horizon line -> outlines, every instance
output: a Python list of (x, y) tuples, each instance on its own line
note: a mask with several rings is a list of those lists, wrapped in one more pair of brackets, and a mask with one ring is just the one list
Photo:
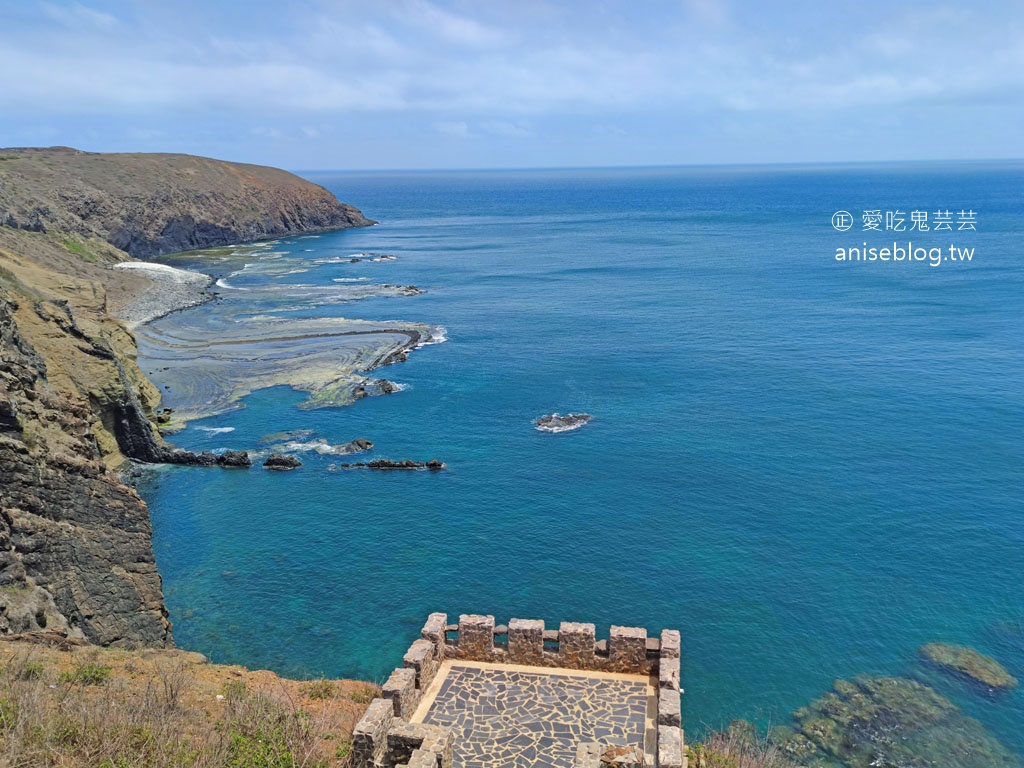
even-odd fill
[(946, 163), (964, 164), (971, 163), (1024, 163), (1024, 157), (1004, 158), (954, 158), (898, 160), (791, 161), (716, 163), (678, 163), (656, 164), (549, 166), (440, 167), (422, 168), (376, 168), (368, 169), (316, 168), (286, 169), (293, 173), (349, 173), (353, 174), (396, 173), (478, 173), (520, 171), (588, 171), (639, 170), (775, 168), (794, 167), (850, 166), (900, 165), (924, 165)]

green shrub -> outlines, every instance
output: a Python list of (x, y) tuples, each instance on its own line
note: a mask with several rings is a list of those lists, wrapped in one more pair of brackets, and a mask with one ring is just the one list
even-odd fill
[(295, 761), (282, 730), (278, 728), (270, 731), (261, 730), (251, 734), (236, 732), (232, 733), (229, 749), (229, 768), (294, 768)]
[(24, 681), (37, 680), (42, 678), (45, 671), (45, 666), (42, 662), (31, 660), (15, 660), (8, 668), (8, 672), (12, 679)]
[(317, 699), (322, 700), (333, 699), (337, 693), (336, 686), (333, 681), (321, 678), (308, 684), (305, 691), (306, 695), (311, 699)]
[(113, 668), (109, 666), (92, 663), (83, 663), (70, 670), (60, 673), (59, 682), (74, 685), (88, 685), (95, 686), (104, 685), (109, 679)]
[(225, 698), (231, 701), (237, 701), (245, 698), (248, 692), (246, 683), (243, 681), (231, 681), (225, 684), (224, 691)]
[(350, 738), (344, 738), (339, 742), (336, 752), (336, 759), (343, 760), (348, 758), (351, 756), (352, 748), (352, 743)]
[(379, 690), (375, 687), (369, 686), (365, 686), (350, 693), (349, 696), (350, 700), (359, 704), (368, 704), (379, 696)]

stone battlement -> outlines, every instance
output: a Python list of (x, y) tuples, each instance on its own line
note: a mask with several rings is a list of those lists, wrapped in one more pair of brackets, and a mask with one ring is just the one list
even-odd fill
[[(353, 732), (353, 764), (357, 768), (432, 766), (452, 768), (454, 735), (450, 728), (411, 722), (425, 694), (445, 661), (479, 662), (505, 665), (566, 670), (648, 676), (657, 680), (655, 736), (653, 747), (653, 768), (681, 768), (685, 765), (680, 702), (680, 633), (674, 630), (663, 630), (658, 638), (648, 638), (646, 628), (611, 626), (608, 640), (597, 641), (593, 623), (561, 622), (557, 630), (546, 630), (543, 620), (513, 619), (506, 625), (497, 625), (491, 615), (461, 615), (458, 624), (449, 624), (447, 614), (433, 612), (403, 658), (403, 666), (394, 670), (382, 688), (382, 698), (374, 700)], [(573, 768), (598, 768), (603, 765), (642, 766), (645, 759), (640, 745), (629, 749), (595, 742), (580, 743)]]

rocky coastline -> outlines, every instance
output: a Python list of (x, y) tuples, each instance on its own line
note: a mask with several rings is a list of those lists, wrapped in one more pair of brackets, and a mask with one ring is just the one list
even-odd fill
[(0, 634), (50, 632), (100, 645), (163, 647), (174, 645), (152, 547), (147, 506), (118, 474), (128, 461), (239, 467), (252, 465), (247, 453), (199, 454), (178, 450), (164, 442), (157, 428), (160, 393), (138, 367), (135, 330), (149, 320), (208, 299), (209, 277), (131, 260), (183, 250), (234, 244), (302, 232), (320, 232), (375, 223), (318, 186), (280, 170), (181, 155), (100, 154), (55, 148), (0, 150), (0, 332), (0, 602)]

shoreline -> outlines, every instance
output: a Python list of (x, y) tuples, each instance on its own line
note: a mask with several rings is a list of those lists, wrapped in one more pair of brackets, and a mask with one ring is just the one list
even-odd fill
[[(258, 390), (285, 384), (310, 396), (297, 407), (304, 409), (348, 405), (361, 398), (403, 391), (404, 385), (369, 375), (376, 369), (406, 360), (413, 350), (446, 341), (445, 327), (397, 320), (376, 321), (333, 316), (313, 317), (285, 317), (267, 311), (253, 315), (247, 301), (285, 296), (291, 285), (271, 284), (245, 289), (247, 293), (211, 292), (218, 279), (208, 274), (157, 263), (133, 261), (114, 265), (119, 272), (144, 276), (144, 288), (138, 279), (124, 301), (110, 313), (127, 325), (135, 338), (140, 368), (161, 395), (160, 407), (169, 408), (170, 420), (158, 426), (162, 435), (180, 432), (188, 423), (244, 407), (240, 400)], [(337, 285), (323, 289), (339, 293), (338, 301), (353, 301), (380, 296), (403, 296), (407, 287), (382, 283), (378, 285), (360, 284), (349, 289)], [(217, 308), (198, 314), (189, 313), (160, 324), (159, 320), (218, 298)]]
[(112, 269), (142, 273), (149, 285), (123, 305), (111, 311), (111, 315), (125, 323), (132, 330), (178, 311), (198, 306), (216, 298), (208, 289), (215, 284), (215, 278), (204, 273), (181, 269), (162, 264), (140, 261), (126, 261), (113, 265)]

